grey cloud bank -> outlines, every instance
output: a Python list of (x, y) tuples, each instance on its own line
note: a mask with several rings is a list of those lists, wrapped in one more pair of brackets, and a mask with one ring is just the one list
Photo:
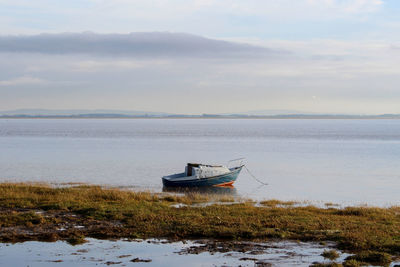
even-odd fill
[(189, 34), (181, 33), (157, 32), (150, 32), (123, 34), (99, 34), (88, 32), (80, 33), (43, 34), (28, 36), (0, 36), (0, 52), (25, 53), (60, 54), (82, 54), (95, 55), (118, 56), (149, 57), (244, 57), (255, 57), (266, 56), (276, 53), (283, 53), (283, 51), (274, 51), (267, 48), (251, 45), (211, 39)]

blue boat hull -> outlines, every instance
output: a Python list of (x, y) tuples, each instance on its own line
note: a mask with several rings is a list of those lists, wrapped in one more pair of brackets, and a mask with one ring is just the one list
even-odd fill
[(162, 178), (163, 184), (166, 187), (194, 187), (217, 186), (227, 186), (232, 185), (235, 180), (236, 180), (243, 166), (239, 166), (241, 167), (230, 168), (231, 172), (224, 174), (216, 176), (205, 178), (198, 178), (189, 180), (181, 181), (176, 181), (164, 178), (165, 177)]

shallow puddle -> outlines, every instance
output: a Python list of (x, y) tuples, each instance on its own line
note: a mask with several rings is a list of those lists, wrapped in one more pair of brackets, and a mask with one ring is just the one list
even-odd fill
[[(147, 266), (188, 266), (189, 262), (191, 266), (308, 266), (314, 261), (325, 262), (321, 253), (331, 245), (322, 246), (316, 243), (289, 242), (247, 243), (232, 243), (228, 247), (223, 244), (203, 241), (171, 242), (163, 240), (153, 240), (136, 241), (120, 240), (116, 241), (88, 239), (89, 242), (82, 245), (72, 246), (65, 242), (60, 241), (52, 243), (38, 242), (28, 242), (13, 244), (0, 244), (0, 266), (7, 266), (97, 266), (101, 265), (122, 266), (142, 265)], [(348, 254), (341, 254), (338, 261), (343, 260)]]
[[(260, 243), (248, 242), (233, 242), (226, 243), (203, 240), (196, 241), (174, 242), (153, 239), (145, 240), (119, 240), (115, 241), (91, 239), (89, 238), (87, 243), (80, 245), (74, 246), (62, 241), (51, 243), (34, 241), (14, 244), (0, 243), (0, 266), (27, 266), (31, 267), (40, 266), (169, 266), (287, 266), (308, 266), (315, 262), (330, 262), (322, 257), (321, 253), (326, 249), (332, 249), (333, 244), (321, 245), (317, 243), (311, 243), (284, 241)], [(340, 253), (340, 257), (335, 262), (341, 262), (350, 254)], [(391, 266), (397, 264), (392, 262)]]

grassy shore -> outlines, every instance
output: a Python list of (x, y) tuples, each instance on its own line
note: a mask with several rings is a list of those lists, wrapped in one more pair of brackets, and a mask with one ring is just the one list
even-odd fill
[[(37, 240), (46, 241), (65, 240), (76, 244), (84, 241), (84, 237), (105, 238), (161, 238), (180, 239), (213, 238), (225, 240), (249, 240), (288, 239), (319, 242), (334, 241), (338, 243), (338, 248), (362, 255), (367, 254), (387, 258), (389, 253), (393, 256), (400, 256), (400, 207), (385, 208), (367, 207), (352, 207), (341, 209), (335, 207), (321, 208), (310, 206), (300, 207), (287, 202), (271, 201), (262, 202), (262, 206), (256, 206), (250, 201), (225, 205), (218, 204), (202, 206), (191, 204), (209, 202), (211, 196), (196, 194), (183, 196), (155, 194), (144, 192), (133, 192), (114, 189), (104, 189), (98, 186), (79, 186), (64, 188), (53, 188), (47, 185), (29, 184), (0, 184), (0, 242), (16, 242), (28, 240)], [(227, 202), (232, 201), (230, 197), (222, 196), (212, 200)], [(173, 207), (176, 202), (188, 205), (179, 208)], [(352, 261), (362, 260), (356, 257)]]

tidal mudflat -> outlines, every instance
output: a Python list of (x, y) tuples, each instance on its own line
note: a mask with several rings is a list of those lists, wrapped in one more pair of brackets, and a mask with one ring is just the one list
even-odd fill
[[(314, 257), (326, 248), (327, 243), (336, 250), (355, 255), (346, 258), (346, 264), (388, 265), (400, 256), (400, 207), (381, 208), (371, 207), (351, 207), (341, 208), (329, 206), (325, 208), (298, 205), (294, 203), (275, 200), (261, 202), (256, 205), (252, 200), (238, 201), (222, 195), (214, 196), (196, 193), (184, 195), (168, 194), (157, 194), (146, 192), (135, 192), (118, 189), (108, 189), (97, 186), (82, 185), (62, 188), (56, 188), (43, 184), (0, 184), (0, 241), (4, 243), (16, 243), (24, 241), (43, 241), (50, 242), (63, 241), (62, 246), (69, 244), (81, 246), (87, 242), (88, 238), (105, 239), (126, 239), (131, 240), (156, 238), (168, 240), (172, 245), (178, 242), (187, 242), (180, 253), (184, 255), (199, 254), (209, 257), (219, 264), (224, 265), (225, 256), (235, 252), (241, 252), (239, 260), (253, 264), (258, 261), (263, 260), (267, 250), (272, 247), (267, 242), (292, 240), (294, 244), (304, 244), (305, 247), (318, 248), (317, 252), (298, 253), (310, 256), (306, 264), (314, 262)], [(142, 260), (147, 254), (133, 255), (132, 259)], [(258, 250), (260, 258), (246, 255)], [(105, 263), (122, 262), (107, 258)], [(217, 203), (210, 205), (194, 205), (211, 202)], [(199, 243), (186, 240), (208, 240)], [(130, 254), (115, 252), (120, 256)], [(216, 255), (223, 255), (220, 262)], [(88, 244), (98, 242), (91, 240)], [(59, 261), (64, 259), (53, 259)]]

